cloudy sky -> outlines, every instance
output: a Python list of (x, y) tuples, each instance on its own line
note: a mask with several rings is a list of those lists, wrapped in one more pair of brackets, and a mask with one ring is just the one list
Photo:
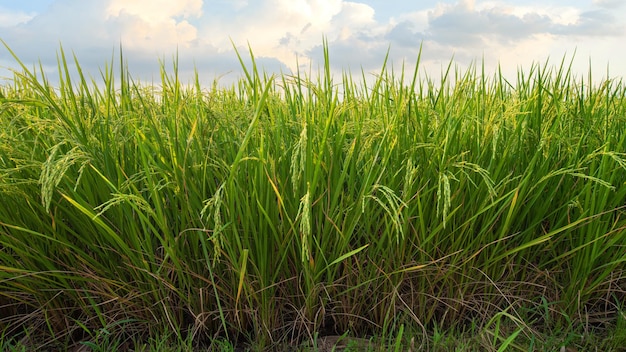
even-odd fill
[[(626, 0), (511, 0), (507, 1), (457, 0), (430, 0), (416, 1), (392, 0), (99, 0), (0, 0), (0, 36), (28, 66), (40, 61), (46, 69), (54, 69), (60, 43), (68, 54), (74, 52), (83, 68), (97, 78), (99, 69), (116, 57), (121, 42), (133, 77), (140, 80), (158, 79), (159, 59), (169, 64), (177, 51), (181, 73), (185, 76), (197, 69), (201, 79), (210, 82), (218, 76), (235, 77), (240, 71), (232, 43), (243, 50), (250, 44), (259, 63), (268, 71), (292, 72), (300, 65), (306, 69), (318, 67), (322, 54), (322, 38), (327, 37), (333, 68), (349, 70), (356, 74), (378, 71), (388, 49), (393, 66), (398, 69), (404, 61), (410, 69), (422, 45), (422, 71), (436, 76), (451, 59), (462, 68), (474, 61), (483, 62), (491, 73), (499, 63), (504, 73), (514, 79), (517, 67), (528, 68), (532, 62), (544, 62), (548, 59), (556, 65), (565, 57), (569, 60), (575, 51), (574, 70), (586, 75), (590, 64), (595, 76), (605, 76), (608, 64), (612, 78), (626, 76)], [(0, 47), (0, 76), (8, 76), (6, 68), (15, 66), (6, 49)]]

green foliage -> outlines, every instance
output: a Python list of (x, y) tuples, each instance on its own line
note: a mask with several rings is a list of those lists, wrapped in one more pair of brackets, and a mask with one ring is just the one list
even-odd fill
[[(338, 80), (331, 75), (329, 53), (325, 45), (325, 65), (317, 77), (299, 72), (271, 77), (259, 71), (251, 51), (252, 66), (247, 68), (239, 55), (246, 76), (232, 87), (204, 89), (197, 78), (190, 86), (180, 82), (175, 62), (173, 75), (162, 70), (160, 84), (141, 85), (133, 81), (120, 54), (119, 72), (106, 65), (99, 85), (85, 77), (75, 57), (75, 72), (61, 49), (58, 86), (51, 86), (41, 69), (16, 71), (12, 83), (0, 88), (0, 328), (8, 336), (21, 336), (27, 330), (49, 341), (78, 340), (94, 345), (104, 335), (116, 344), (130, 332), (135, 337), (173, 334), (183, 345), (214, 341), (253, 342), (262, 347), (313, 339), (317, 332), (388, 335), (392, 349), (401, 350), (404, 326), (452, 329), (478, 323), (494, 351), (521, 346), (518, 341), (538, 329), (615, 317), (614, 303), (624, 301), (626, 170), (626, 90), (621, 81), (608, 79), (595, 86), (591, 77), (576, 77), (563, 61), (560, 66), (534, 65), (512, 83), (498, 72), (491, 78), (474, 67), (462, 73), (450, 64), (438, 81), (417, 73), (408, 78), (384, 67), (374, 82), (356, 82), (346, 73)], [(511, 331), (501, 329), (500, 320), (514, 323)]]

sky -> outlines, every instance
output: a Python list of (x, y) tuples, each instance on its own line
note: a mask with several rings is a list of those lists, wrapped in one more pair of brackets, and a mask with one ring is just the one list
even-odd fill
[[(558, 65), (564, 58), (578, 76), (586, 76), (590, 69), (597, 78), (609, 76), (620, 78), (626, 75), (626, 0), (520, 0), (502, 1), (460, 0), (456, 1), (354, 0), (100, 0), (0, 0), (0, 37), (29, 68), (40, 62), (48, 75), (54, 77), (60, 46), (69, 55), (75, 54), (83, 70), (96, 79), (106, 64), (118, 59), (120, 44), (133, 79), (158, 82), (160, 62), (171, 71), (173, 58), (177, 56), (181, 78), (191, 80), (195, 71), (207, 85), (217, 78), (222, 82), (237, 79), (241, 72), (234, 47), (246, 56), (249, 45), (258, 63), (267, 72), (292, 73), (299, 69), (306, 73), (323, 65), (323, 39), (327, 41), (334, 73), (348, 71), (358, 78), (363, 71), (368, 75), (378, 73), (388, 52), (389, 62), (397, 71), (404, 65), (411, 74), (421, 48), (420, 74), (438, 76), (451, 60), (462, 71), (472, 64), (484, 65), (487, 74), (493, 74), (498, 66), (508, 78), (515, 79), (518, 68), (526, 71), (533, 63)], [(0, 77), (10, 77), (9, 69), (17, 66), (7, 49), (0, 46)]]

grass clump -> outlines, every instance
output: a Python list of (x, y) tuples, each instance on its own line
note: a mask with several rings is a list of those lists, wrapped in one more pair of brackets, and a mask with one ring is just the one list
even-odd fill
[(376, 336), (385, 348), (433, 347), (448, 340), (440, 331), (473, 331), (481, 349), (522, 349), (547, 343), (540, 331), (574, 332), (581, 327), (606, 331), (618, 325), (626, 286), (625, 275), (626, 119), (625, 88), (621, 80), (607, 79), (595, 86), (591, 77), (576, 77), (564, 61), (558, 66), (535, 65), (511, 82), (497, 72), (492, 78), (472, 67), (463, 73), (450, 65), (437, 81), (417, 73), (408, 78), (384, 66), (374, 82), (355, 82), (350, 74), (332, 77), (328, 50), (321, 73), (268, 76), (256, 67), (243, 65), (245, 77), (233, 86), (205, 89), (197, 79), (187, 86), (163, 68), (159, 84), (145, 85), (135, 82), (121, 60), (119, 70), (106, 66), (99, 84), (84, 75), (75, 59), (76, 71), (70, 73), (68, 61), (61, 50), (58, 86), (52, 86), (41, 70), (17, 70), (11, 83), (0, 88), (0, 328), (7, 340), (51, 348), (79, 343), (85, 345), (160, 342), (199, 348), (246, 346), (265, 348), (301, 344), (331, 335)]

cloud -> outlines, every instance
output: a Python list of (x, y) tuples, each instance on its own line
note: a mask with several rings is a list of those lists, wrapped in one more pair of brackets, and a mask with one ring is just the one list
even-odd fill
[(233, 12), (229, 17), (217, 16), (207, 13), (208, 17), (199, 28), (199, 35), (212, 45), (223, 50), (229, 50), (232, 45), (231, 40), (245, 50), (245, 43), (250, 43), (255, 54), (275, 57), (288, 65), (292, 70), (297, 68), (296, 62), (302, 65), (308, 65), (307, 52), (313, 47), (319, 45), (324, 37), (331, 41), (340, 40), (358, 35), (361, 32), (371, 30), (379, 26), (374, 19), (374, 10), (369, 6), (361, 3), (336, 0), (267, 0), (253, 2)]
[[(258, 60), (272, 70), (293, 71), (299, 66), (307, 68), (323, 60), (321, 46), (323, 37), (328, 41), (333, 65), (342, 68), (377, 70), (390, 47), (390, 62), (414, 62), (423, 44), (423, 65), (441, 65), (454, 56), (455, 61), (466, 63), (485, 57), (492, 62), (502, 59), (511, 63), (526, 62), (576, 48), (582, 51), (610, 57), (609, 49), (624, 39), (624, 27), (619, 19), (625, 16), (621, 0), (596, 0), (587, 5), (556, 6), (547, 4), (521, 6), (500, 0), (420, 3), (417, 11), (393, 12), (394, 4), (378, 2), (386, 8), (377, 14), (374, 0), (366, 4), (358, 0), (179, 0), (56, 0), (41, 14), (25, 14), (2, 27), (2, 37), (25, 62), (36, 62), (40, 58), (45, 66), (56, 67), (56, 53), (61, 42), (67, 52), (75, 52), (83, 68), (96, 73), (112, 56), (121, 43), (133, 75), (148, 77), (158, 76), (158, 59), (168, 61), (178, 52), (180, 68), (192, 73), (194, 65), (205, 77), (239, 70), (232, 43), (246, 57), (249, 44)], [(7, 10), (0, 9), (0, 19), (8, 14)], [(381, 18), (380, 13), (394, 14)]]
[(28, 13), (21, 11), (14, 11), (0, 7), (0, 28), (5, 27), (10, 27), (25, 23), (27, 22), (37, 15), (34, 13)]
[(106, 40), (108, 36), (102, 25), (103, 21), (99, 12), (105, 10), (99, 1), (79, 1), (61, 0), (49, 7), (46, 12), (38, 14), (26, 22), (4, 29), (2, 38), (26, 61), (37, 61), (38, 57), (54, 56), (61, 43), (70, 47), (94, 47)]
[(185, 18), (201, 15), (203, 2), (200, 0), (186, 0), (180, 1), (158, 0), (136, 0), (132, 1), (122, 0), (110, 0), (106, 9), (106, 18), (127, 14), (138, 17), (150, 23), (158, 23), (166, 21), (175, 16), (182, 16)]
[(397, 44), (401, 47), (417, 47), (426, 39), (426, 35), (422, 32), (416, 31), (411, 21), (402, 21), (394, 26), (386, 35), (385, 38), (391, 42)]
[[(43, 12), (22, 23), (5, 28), (2, 37), (25, 63), (41, 61), (45, 67), (55, 68), (57, 58), (56, 54), (61, 44), (69, 57), (74, 52), (84, 70), (95, 76), (99, 76), (99, 68), (104, 66), (105, 62), (110, 61), (114, 52), (121, 44), (124, 48), (125, 57), (131, 67), (135, 67), (138, 76), (149, 77), (159, 73), (158, 60), (166, 56), (168, 61), (177, 51), (199, 57), (203, 54), (221, 65), (226, 61), (217, 52), (216, 48), (207, 45), (201, 50), (187, 50), (198, 45), (197, 28), (189, 21), (202, 15), (203, 2), (199, 0), (172, 1), (162, 0), (139, 0), (131, 1), (111, 0), (107, 1), (91, 0), (57, 0)], [(229, 71), (234, 65), (219, 67)]]
[(598, 6), (601, 7), (609, 9), (615, 9), (623, 6), (625, 1), (621, 0), (593, 0), (593, 4)]
[(566, 25), (556, 26), (553, 28), (552, 33), (562, 35), (573, 35), (586, 37), (609, 36), (618, 36), (623, 35), (625, 26), (608, 10), (601, 9), (590, 11), (582, 12), (575, 23)]
[(162, 57), (168, 61), (175, 52), (179, 53), (180, 67), (194, 67), (219, 74), (237, 69), (237, 61), (232, 49), (232, 43), (236, 44), (245, 57), (247, 50), (246, 43), (250, 43), (259, 62), (273, 69), (294, 70), (297, 62), (307, 66), (325, 35), (337, 51), (337, 62), (356, 65), (360, 62), (370, 60), (370, 56), (384, 55), (371, 49), (381, 46), (379, 42), (369, 43), (361, 38), (380, 40), (371, 33), (382, 28), (374, 19), (374, 9), (361, 3), (336, 0), (313, 0), (215, 1), (184, 0), (179, 2), (139, 0), (132, 1), (112, 0), (57, 0), (47, 11), (25, 21), (8, 27), (2, 36), (24, 62), (37, 62), (40, 58), (46, 67), (55, 67), (59, 42), (68, 51), (76, 53), (82, 66), (97, 74), (97, 68), (112, 57), (113, 51), (122, 42), (132, 74), (148, 77), (158, 73), (157, 60)]
[(626, 16), (626, 9), (617, 6), (623, 1), (599, 0), (588, 6), (555, 6), (551, 4), (540, 4), (523, 6), (497, 1), (459, 1), (452, 3), (440, 3), (427, 9), (404, 14), (392, 20), (384, 39), (391, 43), (393, 51), (405, 55), (415, 53), (416, 46), (423, 45), (422, 66), (428, 66), (431, 73), (437, 62), (445, 66), (451, 57), (463, 67), (474, 62), (484, 62), (486, 69), (492, 72), (500, 65), (504, 74), (515, 77), (518, 69), (536, 62), (544, 62), (551, 57), (558, 61), (564, 56), (575, 52), (578, 59), (573, 62), (573, 71), (588, 72), (590, 59), (594, 59), (593, 69), (605, 72), (607, 63), (612, 61), (611, 72), (626, 75), (626, 69), (615, 50), (626, 38), (626, 27), (620, 19)]
[(139, 48), (149, 50), (170, 49), (177, 46), (188, 46), (193, 44), (197, 37), (197, 29), (187, 21), (188, 18), (201, 16), (202, 8), (202, 0), (173, 1), (163, 0), (137, 0), (133, 1), (117, 0), (111, 0), (106, 6), (103, 25), (108, 29), (108, 33), (116, 33), (125, 46), (131, 49)]
[[(427, 39), (457, 47), (469, 47), (482, 46), (492, 39), (503, 45), (509, 45), (539, 35), (552, 35), (567, 36), (571, 35), (586, 36), (609, 35), (619, 34), (618, 28), (621, 26), (616, 19), (609, 11), (602, 9), (578, 13), (572, 23), (563, 24), (564, 19), (558, 14), (576, 12), (571, 9), (564, 9), (560, 11), (543, 11), (537, 9), (520, 13), (514, 7), (501, 5), (497, 3), (488, 7), (484, 5), (479, 9), (473, 1), (461, 1), (452, 5), (440, 5), (434, 10), (429, 12), (428, 27), (424, 34)], [(550, 12), (557, 14), (550, 16)]]

